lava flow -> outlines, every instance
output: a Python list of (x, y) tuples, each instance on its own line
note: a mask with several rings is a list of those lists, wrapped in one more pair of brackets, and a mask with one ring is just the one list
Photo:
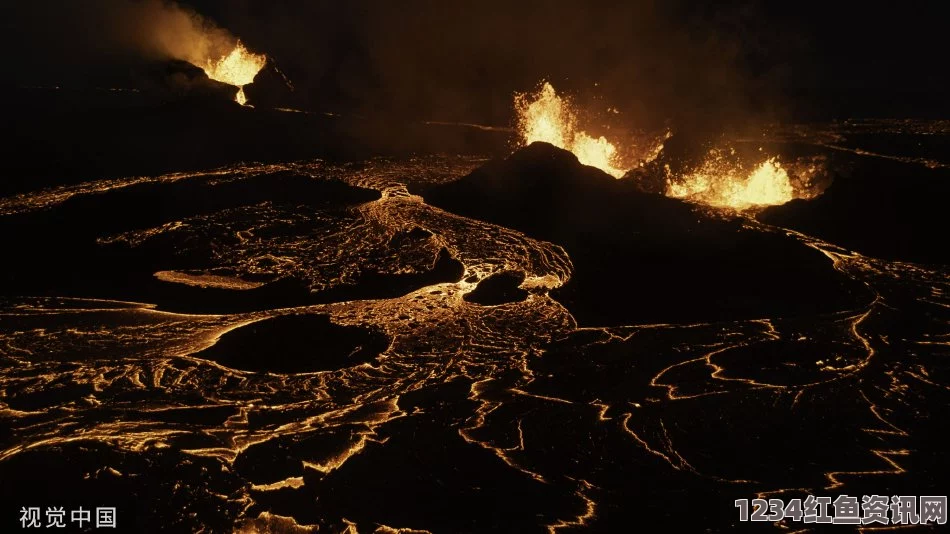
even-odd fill
[(247, 100), (244, 91), (244, 86), (253, 82), (254, 78), (263, 67), (266, 61), (266, 56), (262, 54), (255, 54), (249, 51), (239, 40), (233, 50), (228, 54), (219, 58), (215, 61), (208, 59), (202, 68), (210, 79), (238, 87), (239, 89), (235, 97), (235, 101), (244, 106)]

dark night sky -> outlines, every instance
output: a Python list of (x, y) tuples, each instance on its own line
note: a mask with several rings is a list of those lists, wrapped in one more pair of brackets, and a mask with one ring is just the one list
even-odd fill
[[(842, 114), (851, 112), (844, 103), (871, 101), (885, 114), (900, 114), (903, 107), (886, 108), (888, 101), (915, 99), (921, 107), (931, 100), (945, 102), (947, 84), (945, 21), (936, 2), (909, 2), (880, 7), (871, 3), (731, 1), (707, 3), (678, 1), (558, 2), (515, 2), (377, 1), (336, 2), (223, 0), (194, 0), (183, 3), (244, 40), (252, 49), (270, 54), (297, 86), (296, 103), (306, 108), (354, 113), (394, 113), (426, 119), (476, 121), (499, 124), (510, 121), (511, 92), (533, 88), (542, 77), (575, 94), (582, 103), (596, 97), (624, 111), (630, 119), (646, 123), (673, 116), (785, 115), (824, 106)], [(4, 7), (4, 32), (15, 52), (4, 76), (6, 85), (110, 86), (135, 84), (133, 73), (146, 59), (140, 47), (130, 46), (129, 30), (115, 17), (140, 0), (90, 0), (86, 2), (39, 1)]]

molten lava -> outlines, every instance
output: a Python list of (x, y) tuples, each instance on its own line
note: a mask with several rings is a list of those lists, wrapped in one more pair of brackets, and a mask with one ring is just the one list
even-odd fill
[(244, 86), (253, 82), (254, 78), (263, 67), (266, 61), (266, 55), (250, 53), (239, 40), (234, 49), (228, 54), (219, 58), (215, 61), (208, 59), (202, 68), (210, 79), (238, 87), (239, 89), (235, 99), (241, 105), (246, 105), (246, 97), (244, 93)]
[(737, 164), (730, 161), (718, 150), (711, 150), (709, 156), (700, 168), (689, 174), (679, 177), (668, 176), (667, 196), (687, 199), (715, 206), (742, 209), (758, 206), (782, 204), (791, 200), (796, 196), (787, 172), (775, 157), (769, 158), (757, 166), (750, 172), (745, 171)]
[(544, 82), (540, 90), (534, 94), (515, 94), (515, 105), (518, 116), (518, 131), (524, 145), (537, 141), (546, 142), (573, 153), (581, 163), (596, 167), (617, 178), (623, 177), (625, 170), (619, 167), (616, 147), (604, 137), (595, 138), (577, 128), (577, 118), (570, 101), (558, 95), (550, 83)]
[[(673, 174), (667, 166), (666, 195), (720, 207), (745, 209), (757, 206), (782, 204), (800, 195), (790, 180), (788, 172), (775, 157), (768, 158), (751, 170), (736, 160), (734, 151), (727, 152), (713, 149), (699, 168), (683, 175)], [(544, 82), (535, 94), (515, 94), (515, 107), (518, 118), (517, 130), (524, 145), (537, 141), (546, 142), (573, 153), (581, 163), (596, 167), (617, 178), (623, 177), (626, 172), (618, 156), (617, 147), (603, 136), (596, 138), (578, 128), (577, 114), (570, 100), (558, 95), (550, 83)], [(663, 147), (662, 142), (672, 134), (668, 131), (654, 150), (644, 154), (643, 163), (655, 159)]]

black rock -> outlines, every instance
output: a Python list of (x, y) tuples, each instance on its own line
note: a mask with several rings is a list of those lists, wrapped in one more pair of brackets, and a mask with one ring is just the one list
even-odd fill
[(628, 171), (622, 178), (624, 181), (628, 182), (641, 192), (660, 195), (664, 194), (667, 188), (667, 178), (662, 168), (652, 163), (646, 165), (636, 167)]
[(946, 237), (950, 231), (950, 220), (946, 213), (946, 203), (950, 195), (950, 170), (943, 168), (927, 168), (919, 164), (864, 157), (855, 160), (847, 175), (839, 174), (821, 196), (808, 200), (798, 200), (763, 210), (757, 217), (764, 222), (794, 229), (876, 257), (925, 263), (950, 264), (950, 248), (945, 245)]
[(811, 313), (849, 308), (871, 298), (865, 289), (838, 273), (824, 255), (785, 235), (745, 229), (741, 218), (712, 217), (681, 201), (642, 192), (629, 180), (617, 180), (595, 168), (581, 165), (573, 154), (544, 143), (534, 143), (502, 161), (493, 161), (457, 181), (421, 191), (428, 203), (456, 212), (520, 230), (531, 236), (564, 245), (576, 269), (569, 283), (553, 293), (581, 323), (598, 325), (655, 322), (702, 321)]
[(185, 61), (177, 60), (171, 60), (147, 64), (145, 69), (140, 73), (138, 82), (144, 91), (149, 92), (167, 101), (191, 101), (197, 104), (206, 105), (210, 102), (233, 103), (238, 90), (237, 87), (210, 79), (202, 69)]
[(275, 62), (269, 58), (263, 68), (255, 77), (252, 83), (245, 86), (244, 90), (247, 97), (248, 103), (256, 107), (267, 108), (287, 108), (294, 109), (303, 107), (294, 88), (292, 81), (286, 77)]
[(233, 368), (250, 371), (288, 373), (322, 371), (350, 367), (372, 360), (389, 347), (390, 339), (380, 332), (369, 328), (333, 324), (327, 315), (298, 314), (275, 317), (252, 323), (226, 333), (212, 346), (194, 355), (198, 357), (211, 360)]
[(479, 283), (476, 289), (464, 296), (464, 300), (483, 305), (497, 305), (505, 303), (523, 301), (529, 292), (519, 287), (525, 280), (524, 273), (508, 271), (494, 274)]

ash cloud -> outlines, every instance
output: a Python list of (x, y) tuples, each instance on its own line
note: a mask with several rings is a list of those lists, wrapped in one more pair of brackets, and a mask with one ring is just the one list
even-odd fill
[(628, 124), (652, 124), (671, 118), (682, 121), (720, 123), (754, 116), (797, 119), (835, 99), (846, 103), (874, 95), (884, 104), (877, 112), (889, 113), (895, 100), (911, 101), (895, 91), (946, 90), (947, 70), (935, 68), (945, 32), (938, 2), (926, 1), (905, 6), (866, 5), (857, 10), (850, 4), (811, 0), (789, 3), (764, 0), (727, 0), (711, 3), (676, 0), (581, 1), (577, 0), (445, 2), (427, 0), (331, 2), (200, 0), (200, 9), (278, 60), (310, 105), (340, 112), (399, 113), (418, 119), (471, 121), (497, 125), (512, 124), (512, 92), (533, 89), (543, 77), (593, 109), (619, 108)]
[(24, 52), (13, 58), (18, 81), (42, 79), (52, 84), (70, 76), (81, 81), (120, 76), (144, 57), (174, 57), (193, 61), (238, 36), (252, 50), (273, 57), (296, 86), (293, 107), (350, 114), (501, 125), (512, 124), (512, 92), (531, 90), (544, 78), (591, 110), (621, 109), (624, 124), (655, 126), (670, 118), (683, 122), (718, 124), (753, 117), (796, 118), (826, 102), (851, 104), (871, 94), (886, 104), (881, 113), (897, 110), (893, 104), (923, 102), (922, 91), (947, 90), (947, 70), (936, 68), (935, 51), (942, 49), (942, 29), (936, 1), (897, 7), (866, 6), (859, 10), (835, 3), (802, 1), (791, 4), (751, 0), (728, 0), (711, 4), (674, 0), (590, 1), (525, 1), (437, 2), (432, 0), (328, 2), (281, 0), (191, 0), (177, 4), (156, 0), (93, 0), (82, 2), (21, 2), (11, 8), (16, 16), (7, 17), (7, 28)]
[(228, 31), (190, 7), (164, 0), (86, 0), (82, 2), (55, 1), (51, 2), (20, 3), (9, 8), (14, 12), (8, 16), (9, 26), (6, 37), (26, 48), (23, 53), (14, 55), (12, 76), (22, 85), (31, 83), (74, 86), (121, 83), (123, 75), (145, 61), (176, 59), (203, 66), (207, 60), (221, 57), (232, 49), (237, 39)]
[(343, 3), (278, 1), (262, 3), (245, 0), (203, 0), (201, 9), (276, 58), (307, 101), (299, 105), (346, 113), (390, 113), (416, 119), (476, 122), (495, 125), (512, 125), (512, 93), (532, 90), (545, 78), (559, 90), (576, 96), (578, 104), (594, 110), (620, 109), (625, 123), (656, 126), (668, 118), (705, 117), (710, 123), (754, 111), (771, 113), (784, 88), (804, 81), (787, 58), (801, 61), (814, 52), (798, 26), (779, 23), (763, 2), (729, 1), (706, 7), (680, 0), (657, 2), (649, 0), (590, 2), (557, 0), (512, 2), (497, 0), (474, 2), (441, 2), (414, 0), (402, 2), (365, 1)]
[(108, 12), (113, 22), (112, 27), (119, 30), (119, 37), (146, 55), (156, 57), (166, 57), (184, 60), (202, 66), (206, 60), (220, 57), (231, 51), (237, 39), (228, 31), (219, 27), (212, 21), (192, 10), (175, 3), (161, 0), (142, 0), (121, 4), (121, 9)]

